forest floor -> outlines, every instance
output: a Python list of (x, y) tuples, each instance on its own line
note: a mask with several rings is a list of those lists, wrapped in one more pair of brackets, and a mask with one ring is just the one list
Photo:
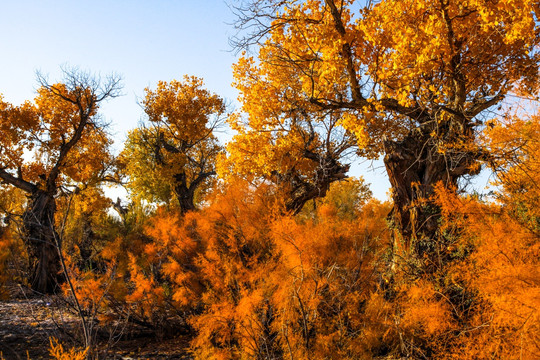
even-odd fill
[[(59, 339), (64, 348), (68, 349), (77, 344), (82, 344), (75, 339), (81, 339), (81, 325), (80, 320), (64, 301), (58, 296), (22, 296), (20, 291), (20, 295), (11, 300), (0, 301), (0, 359), (5, 360), (50, 359), (49, 350), (51, 338)], [(155, 359), (159, 360), (172, 359), (192, 359), (187, 350), (189, 344), (189, 337), (184, 335), (167, 338), (163, 336), (159, 338), (151, 332), (129, 324), (120, 328), (101, 328), (98, 338), (99, 359)]]

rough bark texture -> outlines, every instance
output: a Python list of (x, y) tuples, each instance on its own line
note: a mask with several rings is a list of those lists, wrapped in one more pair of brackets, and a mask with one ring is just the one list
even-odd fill
[(60, 239), (55, 230), (55, 225), (54, 216), (56, 208), (55, 200), (53, 195), (40, 189), (31, 194), (28, 207), (23, 216), (23, 222), (25, 238), (31, 261), (31, 268), (30, 281), (32, 289), (40, 293), (54, 293), (59, 285), (62, 281), (62, 276), (60, 275), (61, 267), (59, 253)]
[(283, 184), (286, 186), (288, 199), (285, 203), (286, 210), (295, 214), (299, 213), (307, 201), (320, 197), (324, 197), (332, 183), (346, 178), (350, 167), (348, 164), (341, 164), (334, 156), (329, 156), (322, 159), (318, 154), (317, 159), (319, 165), (312, 178), (308, 178), (299, 174), (294, 168), (285, 174), (279, 174), (276, 172), (273, 174), (278, 184)]
[(185, 214), (186, 212), (195, 210), (194, 200), (195, 186), (188, 186), (186, 176), (183, 172), (180, 174), (176, 174), (174, 178), (176, 182), (174, 188), (174, 192), (176, 196), (179, 203), (180, 209), (182, 214)]
[[(422, 256), (430, 250), (420, 245), (425, 242), (416, 242), (420, 239), (431, 240), (436, 238), (440, 216), (438, 208), (433, 199), (435, 187), (439, 182), (448, 188), (456, 188), (459, 179), (465, 175), (475, 175), (480, 169), (473, 166), (483, 156), (477, 151), (471, 151), (457, 146), (446, 151), (437, 145), (437, 140), (430, 136), (431, 129), (426, 127), (420, 131), (411, 131), (402, 141), (386, 141), (384, 162), (391, 185), (394, 204), (392, 218), (405, 243), (405, 251), (412, 250), (416, 256)], [(449, 121), (445, 135), (448, 144), (457, 143), (461, 140), (467, 140), (472, 141), (472, 131), (468, 128), (461, 127), (461, 131), (457, 132), (453, 130), (452, 122)], [(409, 248), (414, 242), (414, 249)]]
[(439, 181), (449, 184), (455, 184), (457, 179), (449, 177), (445, 169), (445, 158), (432, 153), (431, 149), (424, 148), (418, 140), (411, 136), (400, 142), (387, 142), (388, 148), (384, 161), (393, 191), (394, 208), (393, 213), (393, 220), (403, 236), (408, 239), (422, 234), (432, 236), (437, 227), (437, 219), (436, 215), (428, 213), (424, 210), (427, 200), (433, 193), (433, 186)]
[(195, 205), (195, 193), (202, 183), (212, 176), (216, 174), (214, 170), (204, 172), (204, 166), (199, 172), (194, 180), (188, 183), (187, 177), (185, 173), (179, 173), (174, 176), (175, 181), (174, 192), (179, 203), (180, 208), (182, 215), (189, 211), (193, 211), (197, 209)]

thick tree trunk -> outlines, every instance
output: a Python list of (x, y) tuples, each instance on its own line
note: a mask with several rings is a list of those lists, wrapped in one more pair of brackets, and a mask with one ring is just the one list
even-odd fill
[(420, 137), (410, 136), (400, 142), (389, 142), (385, 144), (387, 152), (384, 161), (392, 188), (392, 193), (394, 204), (393, 219), (402, 236), (407, 240), (422, 236), (433, 237), (436, 230), (438, 218), (432, 211), (430, 197), (433, 193), (435, 184), (440, 181), (447, 185), (455, 185), (457, 179), (450, 176), (445, 169), (446, 165), (444, 157), (439, 154), (434, 154), (430, 146), (425, 144)]
[(54, 197), (51, 193), (40, 190), (36, 190), (30, 197), (28, 206), (23, 216), (23, 224), (26, 242), (31, 262), (30, 282), (32, 289), (40, 293), (53, 293), (58, 289), (58, 285), (62, 282), (61, 267), (59, 253), (60, 240), (55, 230), (55, 225), (54, 216), (56, 208), (56, 203)]
[(437, 147), (436, 141), (426, 132), (415, 131), (409, 134), (402, 141), (389, 141), (385, 142), (386, 155), (384, 161), (392, 188), (392, 193), (394, 204), (392, 219), (402, 238), (401, 245), (404, 251), (417, 257), (427, 255), (434, 250), (434, 244), (438, 235), (440, 212), (433, 198), (435, 187), (439, 182), (446, 187), (456, 188), (458, 180), (461, 176), (468, 174), (472, 175), (478, 172), (472, 165), (479, 159), (480, 155), (464, 149), (460, 151), (456, 148), (452, 150), (444, 151)]
[(189, 211), (193, 211), (197, 209), (196, 208), (194, 204), (194, 193), (188, 189), (182, 189), (182, 191), (178, 191), (176, 192), (182, 215)]
[(181, 213), (184, 214), (189, 211), (197, 210), (194, 203), (195, 188), (193, 185), (188, 187), (187, 182), (186, 176), (183, 172), (174, 176), (176, 183), (174, 188), (174, 192), (178, 201), (180, 208)]

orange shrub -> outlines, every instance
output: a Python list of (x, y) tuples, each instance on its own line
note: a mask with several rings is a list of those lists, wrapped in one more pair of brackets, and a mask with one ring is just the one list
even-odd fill
[(491, 204), (483, 204), (472, 198), (459, 197), (440, 191), (441, 204), (448, 223), (461, 228), (460, 240), (455, 247), (448, 250), (457, 254), (465, 247), (473, 248), (469, 256), (458, 262), (450, 269), (448, 279), (455, 286), (468, 288), (477, 298), (467, 312), (459, 314), (467, 321), (460, 327), (452, 352), (446, 357), (476, 359), (500, 358), (509, 359), (537, 359), (540, 355), (540, 250), (539, 236), (518, 218), (516, 218), (512, 208)]
[(365, 331), (375, 338), (382, 336), (381, 328), (375, 318), (387, 312), (371, 311), (369, 321), (364, 313), (368, 303), (373, 302), (378, 286), (380, 267), (378, 252), (388, 243), (385, 219), (389, 206), (371, 201), (360, 210), (359, 220), (344, 219), (331, 203), (318, 208), (319, 214), (313, 219), (297, 218), (280, 214), (270, 199), (265, 185), (255, 189), (237, 184), (226, 188), (211, 204), (198, 224), (206, 247), (198, 262), (205, 284), (203, 296), (204, 312), (192, 317), (191, 322), (198, 333), (193, 343), (195, 356), (202, 359), (273, 358), (316, 358), (335, 357), (355, 359), (361, 357), (369, 359), (377, 347), (366, 341)]

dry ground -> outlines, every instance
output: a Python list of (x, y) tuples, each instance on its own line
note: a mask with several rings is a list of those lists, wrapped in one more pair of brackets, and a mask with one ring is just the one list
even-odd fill
[[(24, 295), (21, 291), (15, 300), (0, 301), (0, 353), (5, 360), (50, 359), (48, 352), (51, 337), (58, 338), (64, 346), (68, 348), (79, 343), (81, 326), (78, 318), (61, 298), (53, 296), (39, 297)], [(191, 359), (187, 350), (189, 338), (183, 335), (159, 339), (152, 333), (133, 326), (129, 325), (121, 328), (103, 328), (99, 334), (99, 359)]]

